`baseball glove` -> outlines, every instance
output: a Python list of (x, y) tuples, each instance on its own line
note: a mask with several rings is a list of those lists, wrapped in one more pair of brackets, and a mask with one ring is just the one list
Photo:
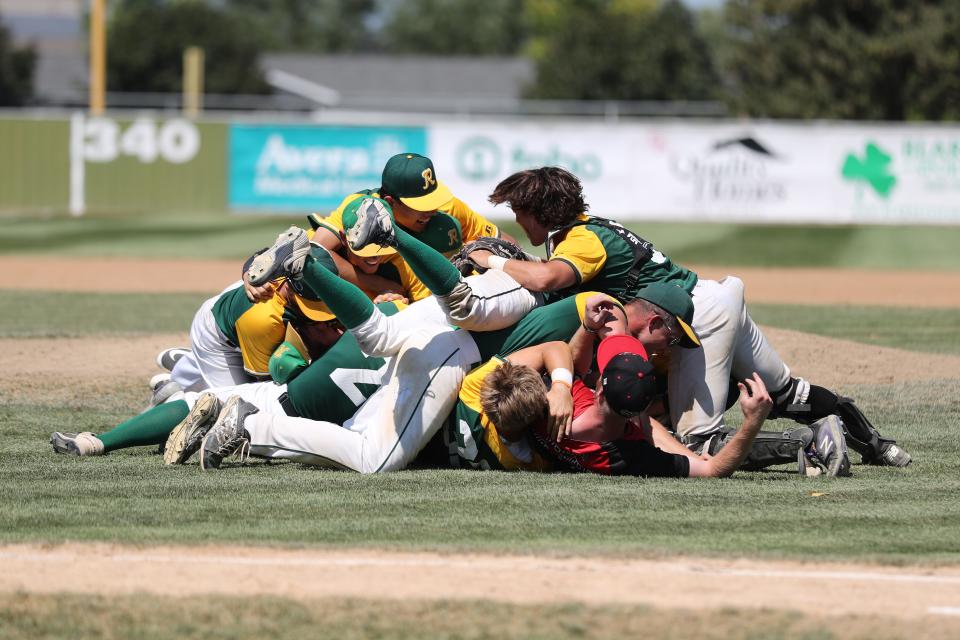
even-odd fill
[(463, 245), (459, 251), (451, 257), (451, 261), (457, 268), (463, 276), (484, 273), (487, 269), (480, 266), (468, 256), (473, 252), (479, 250), (485, 250), (503, 258), (528, 261), (529, 256), (517, 245), (502, 239), (490, 237), (481, 237)]

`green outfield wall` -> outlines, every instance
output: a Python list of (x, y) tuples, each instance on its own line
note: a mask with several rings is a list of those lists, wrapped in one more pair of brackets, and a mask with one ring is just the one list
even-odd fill
[(53, 120), (0, 118), (0, 211), (32, 211), (43, 212), (66, 211), (69, 199), (69, 146), (70, 124), (66, 119)]
[(92, 118), (76, 114), (72, 117), (46, 118), (0, 117), (0, 211), (25, 213), (100, 212), (225, 211), (227, 204), (227, 125), (223, 123), (194, 122), (177, 118), (150, 117), (130, 118)]

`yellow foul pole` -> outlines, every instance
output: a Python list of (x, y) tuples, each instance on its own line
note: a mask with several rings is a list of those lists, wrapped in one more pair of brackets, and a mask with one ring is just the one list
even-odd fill
[(192, 118), (198, 117), (203, 108), (204, 62), (204, 50), (198, 47), (192, 46), (185, 49), (183, 55), (183, 111), (186, 116)]
[(103, 114), (105, 106), (105, 57), (106, 49), (105, 26), (105, 6), (106, 0), (91, 0), (89, 55), (90, 62), (89, 81), (89, 108), (91, 115), (97, 116)]

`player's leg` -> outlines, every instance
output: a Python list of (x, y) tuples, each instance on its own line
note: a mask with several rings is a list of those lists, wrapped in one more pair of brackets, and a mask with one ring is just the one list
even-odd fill
[[(248, 270), (251, 284), (256, 286), (281, 276), (290, 277), (295, 289), (306, 289), (310, 297), (323, 300), (341, 323), (354, 334), (363, 351), (369, 355), (383, 357), (396, 354), (417, 322), (406, 322), (392, 318), (402, 315), (387, 316), (377, 309), (363, 291), (350, 282), (341, 278), (318, 262), (310, 254), (310, 245), (303, 230), (292, 226), (288, 231), (280, 235), (274, 245), (265, 252), (255, 257)], [(442, 320), (442, 312), (437, 316)]]
[(138, 446), (155, 445), (165, 442), (170, 433), (188, 414), (190, 410), (186, 400), (178, 400), (154, 406), (148, 410), (121, 423), (112, 429), (100, 434), (87, 433), (71, 434), (56, 432), (51, 436), (51, 443), (57, 453), (70, 453), (83, 456), (104, 454), (115, 450)]
[[(883, 437), (852, 400), (842, 397), (830, 390), (789, 374), (790, 370), (766, 339), (762, 332), (752, 319), (744, 306), (742, 312), (731, 375), (741, 380), (754, 371), (758, 372), (770, 391), (775, 404), (769, 418), (787, 417), (803, 424), (823, 423), (829, 416), (836, 415), (841, 418), (849, 447), (860, 453), (866, 463), (893, 466), (905, 466), (911, 462), (910, 456), (892, 440)], [(728, 277), (723, 284), (735, 292), (739, 287), (741, 298), (743, 286), (739, 279)]]
[(220, 296), (207, 300), (196, 314), (191, 327), (191, 352), (202, 377), (202, 382), (191, 384), (188, 391), (201, 391), (208, 388), (227, 387), (251, 382), (252, 378), (244, 369), (242, 356), (238, 348), (232, 345), (217, 325), (212, 308)]
[(251, 454), (291, 459), (310, 464), (341, 467), (365, 473), (392, 471), (404, 468), (437, 431), (454, 406), (458, 390), (465, 374), (480, 357), (470, 336), (463, 332), (448, 330), (438, 333), (429, 330), (413, 336), (388, 368), (386, 382), (343, 428), (334, 424), (259, 413), (246, 417), (245, 426), (249, 436)]
[(736, 306), (717, 281), (701, 280), (693, 291), (695, 311), (692, 325), (700, 338), (702, 347), (695, 349), (674, 348), (671, 353), (671, 360), (668, 377), (669, 412), (673, 426), (679, 437), (687, 444), (707, 439), (722, 428), (727, 397), (739, 316)]
[(353, 228), (347, 230), (347, 236), (353, 248), (360, 248), (371, 242), (394, 246), (416, 275), (435, 296), (451, 324), (473, 331), (494, 331), (513, 325), (544, 301), (542, 294), (530, 292), (503, 271), (489, 270), (485, 274), (464, 279), (459, 272), (445, 256), (393, 223), (390, 212), (383, 205), (370, 207), (360, 206), (357, 221)]

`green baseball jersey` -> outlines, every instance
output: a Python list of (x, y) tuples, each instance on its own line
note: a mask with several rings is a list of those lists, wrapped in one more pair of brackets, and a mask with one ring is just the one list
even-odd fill
[[(651, 244), (614, 222), (581, 215), (577, 221), (581, 223), (571, 226), (552, 235), (548, 243), (548, 259), (563, 261), (573, 269), (578, 280), (571, 289), (557, 294), (562, 295), (589, 289), (611, 294), (623, 300), (633, 299), (638, 290), (654, 282), (671, 282), (691, 293), (697, 281), (697, 274), (676, 264)], [(638, 254), (646, 257), (638, 261)]]
[[(321, 357), (314, 361), (287, 386), (288, 400), (301, 417), (341, 424), (348, 420), (357, 410), (381, 385), (382, 376), (386, 368), (386, 359), (368, 356), (363, 353), (352, 334), (346, 333)], [(403, 306), (393, 302), (376, 305), (386, 315), (393, 315)]]
[[(535, 309), (516, 324), (501, 330), (486, 332), (471, 332), (480, 352), (481, 360), (485, 361), (496, 355), (506, 356), (524, 348), (550, 341), (559, 340), (566, 341), (570, 339), (581, 323), (581, 313), (583, 301), (596, 292), (591, 292), (569, 297)], [(578, 309), (578, 298), (581, 304)]]

